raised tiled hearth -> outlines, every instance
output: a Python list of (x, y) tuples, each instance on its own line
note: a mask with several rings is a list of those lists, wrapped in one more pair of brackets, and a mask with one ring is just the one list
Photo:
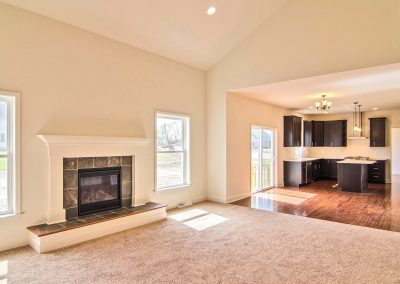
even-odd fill
[(110, 156), (108, 157), (90, 157), (68, 158), (63, 158), (63, 208), (66, 209), (66, 219), (70, 220), (78, 216), (78, 171), (81, 169), (91, 169), (113, 167), (121, 167), (121, 189), (122, 207), (126, 207), (132, 205), (133, 193), (133, 184), (134, 156)]
[(81, 227), (122, 217), (141, 213), (165, 207), (167, 206), (156, 203), (150, 202), (146, 204), (141, 206), (133, 207), (132, 206), (109, 210), (98, 213), (91, 214), (77, 217), (72, 220), (60, 223), (48, 225), (44, 224), (28, 227), (27, 229), (34, 234), (39, 237), (64, 231), (74, 229)]
[(30, 244), (38, 253), (43, 253), (72, 245), (113, 233), (125, 230), (164, 219), (167, 217), (166, 212), (166, 206), (157, 203), (149, 202), (144, 205), (134, 207), (130, 206), (101, 212), (78, 217), (70, 221), (53, 224), (44, 224), (28, 227)]

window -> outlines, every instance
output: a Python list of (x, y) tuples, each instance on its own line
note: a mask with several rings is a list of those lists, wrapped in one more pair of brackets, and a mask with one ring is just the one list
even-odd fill
[(16, 174), (16, 101), (17, 97), (10, 95), (0, 94), (0, 168), (0, 215), (11, 214), (16, 212), (17, 205)]
[(157, 112), (156, 117), (156, 182), (157, 190), (161, 190), (188, 185), (190, 181), (189, 166), (189, 118), (190, 117), (158, 113)]

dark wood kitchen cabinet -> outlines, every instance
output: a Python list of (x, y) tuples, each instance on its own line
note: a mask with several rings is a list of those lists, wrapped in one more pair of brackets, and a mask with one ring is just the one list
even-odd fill
[(313, 171), (312, 179), (313, 181), (317, 181), (321, 179), (322, 177), (322, 160), (316, 160), (312, 161), (312, 173)]
[(305, 147), (323, 147), (324, 145), (324, 122), (322, 121), (304, 121), (303, 127), (304, 129), (303, 142)]
[(386, 138), (385, 140), (386, 132), (386, 120), (385, 116), (380, 118), (369, 118), (370, 122), (370, 147), (385, 147), (386, 145)]
[(284, 116), (284, 147), (300, 147), (301, 145), (301, 129), (302, 119), (301, 117), (293, 116)]
[(341, 160), (335, 159), (323, 159), (322, 162), (322, 178), (324, 179), (328, 179), (333, 180), (337, 179), (338, 173), (338, 166), (337, 162)]
[(291, 186), (298, 187), (312, 182), (313, 178), (313, 165), (312, 161), (284, 161), (284, 186)]
[(345, 120), (339, 120), (335, 121), (324, 121), (324, 146), (327, 147), (343, 147), (347, 146), (347, 121)]
[(379, 160), (375, 163), (370, 165), (368, 165), (368, 182), (371, 183), (385, 184), (386, 182), (386, 161), (384, 160)]

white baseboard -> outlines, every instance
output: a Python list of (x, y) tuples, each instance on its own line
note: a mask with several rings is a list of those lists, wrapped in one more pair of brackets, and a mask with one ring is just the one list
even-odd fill
[(226, 198), (222, 197), (215, 196), (209, 195), (207, 197), (208, 202), (209, 201), (220, 203), (227, 203), (227, 202)]
[(227, 198), (227, 203), (235, 202), (235, 201), (243, 199), (251, 196), (251, 193), (247, 192), (247, 193), (238, 194)]
[(165, 207), (149, 211), (110, 220), (60, 232), (39, 237), (31, 232), (29, 232), (29, 243), (34, 250), (39, 253), (44, 253), (76, 244), (104, 236), (154, 222), (167, 218), (166, 209)]

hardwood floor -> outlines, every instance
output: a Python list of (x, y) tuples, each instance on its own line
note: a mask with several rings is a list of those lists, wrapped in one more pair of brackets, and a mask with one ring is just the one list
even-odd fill
[(266, 198), (265, 194), (257, 194), (252, 196), (232, 203), (232, 204), (254, 208), (274, 212), (278, 212), (349, 224), (400, 232), (400, 184), (388, 184), (384, 185), (376, 184), (369, 184), (367, 193), (358, 193), (342, 192), (338, 187), (332, 187), (337, 183), (334, 181), (324, 181), (316, 182), (300, 188), (301, 189), (287, 187), (283, 188), (295, 192), (303, 192), (317, 194), (313, 197), (305, 200), (299, 204), (289, 203), (273, 200), (270, 198)]

